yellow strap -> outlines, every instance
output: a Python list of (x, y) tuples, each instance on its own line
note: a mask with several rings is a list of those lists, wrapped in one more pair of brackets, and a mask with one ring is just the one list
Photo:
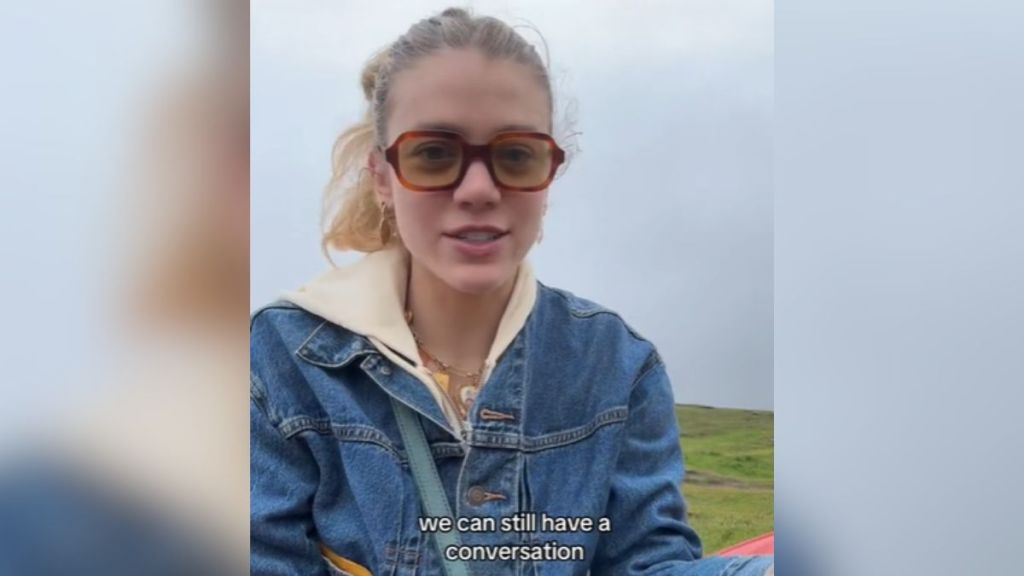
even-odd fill
[(325, 545), (321, 543), (320, 548), (322, 555), (333, 565), (337, 568), (353, 576), (373, 576), (371, 572), (361, 565), (339, 555), (330, 549)]

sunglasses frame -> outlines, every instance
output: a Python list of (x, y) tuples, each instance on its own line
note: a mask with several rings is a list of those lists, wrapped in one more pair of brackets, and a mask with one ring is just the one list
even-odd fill
[[(389, 147), (383, 150), (386, 161), (393, 167), (400, 182), (409, 190), (420, 192), (427, 192), (453, 190), (461, 184), (473, 160), (479, 158), (483, 161), (493, 182), (503, 190), (526, 192), (536, 192), (549, 187), (555, 176), (557, 169), (565, 162), (565, 153), (550, 135), (539, 132), (507, 132), (499, 133), (486, 144), (480, 145), (469, 144), (459, 133), (437, 130), (418, 130), (405, 132), (399, 135)], [(434, 137), (456, 141), (460, 144), (463, 152), (462, 162), (458, 176), (452, 183), (442, 186), (419, 186), (410, 182), (403, 176), (398, 157), (399, 147), (407, 140), (419, 137)], [(530, 187), (507, 186), (498, 179), (492, 160), (491, 153), (494, 146), (502, 141), (513, 138), (529, 138), (544, 141), (548, 144), (552, 157), (552, 162), (550, 172), (542, 184)]]

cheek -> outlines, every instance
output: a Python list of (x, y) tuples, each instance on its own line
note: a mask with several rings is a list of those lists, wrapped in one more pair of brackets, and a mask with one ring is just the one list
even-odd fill
[(407, 243), (424, 241), (437, 234), (438, 224), (443, 207), (443, 203), (437, 201), (436, 197), (419, 194), (400, 189), (395, 197), (395, 209), (399, 233)]
[(537, 230), (541, 225), (544, 213), (544, 207), (546, 198), (538, 193), (537, 197), (525, 197), (520, 199), (520, 201), (513, 203), (513, 207), (515, 215), (515, 219), (521, 229), (533, 231)]

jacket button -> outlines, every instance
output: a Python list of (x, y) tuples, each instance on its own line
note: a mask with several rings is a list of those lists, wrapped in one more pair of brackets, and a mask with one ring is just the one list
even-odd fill
[(386, 364), (383, 364), (380, 368), (380, 372), (385, 375), (390, 375), (392, 371), (390, 367)]
[(477, 506), (485, 502), (486, 498), (486, 493), (484, 489), (479, 486), (472, 486), (467, 493), (467, 500), (472, 505)]

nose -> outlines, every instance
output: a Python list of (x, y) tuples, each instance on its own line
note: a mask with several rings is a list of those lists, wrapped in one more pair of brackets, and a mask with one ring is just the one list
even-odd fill
[(453, 200), (460, 205), (469, 208), (476, 208), (492, 206), (501, 200), (501, 193), (491, 176), (483, 160), (478, 157), (471, 161), (463, 180), (453, 193)]

